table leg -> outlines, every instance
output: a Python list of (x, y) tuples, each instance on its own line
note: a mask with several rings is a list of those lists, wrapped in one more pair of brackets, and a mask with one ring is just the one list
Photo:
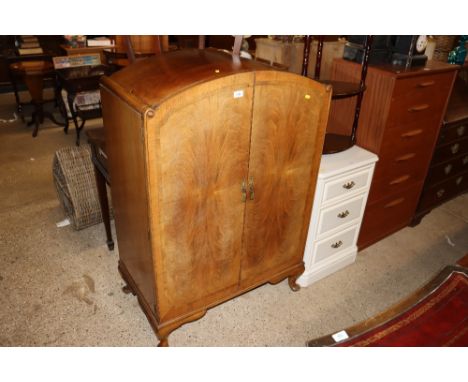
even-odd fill
[(112, 234), (110, 222), (110, 215), (108, 199), (107, 194), (106, 182), (104, 177), (99, 170), (95, 167), (94, 169), (97, 187), (99, 200), (100, 204), (102, 217), (106, 232), (108, 249), (112, 251), (114, 248), (114, 242), (112, 238)]

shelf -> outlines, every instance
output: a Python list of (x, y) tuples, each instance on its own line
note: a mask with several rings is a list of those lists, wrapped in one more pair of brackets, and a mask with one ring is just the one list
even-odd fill
[(359, 94), (365, 90), (365, 86), (361, 91), (359, 83), (345, 82), (341, 81), (325, 80), (318, 81), (323, 84), (330, 85), (332, 86), (332, 99), (341, 99), (355, 96)]
[(348, 149), (354, 145), (351, 140), (351, 137), (346, 135), (342, 135), (330, 133), (325, 133), (325, 140), (322, 152), (323, 155), (336, 153), (344, 151)]

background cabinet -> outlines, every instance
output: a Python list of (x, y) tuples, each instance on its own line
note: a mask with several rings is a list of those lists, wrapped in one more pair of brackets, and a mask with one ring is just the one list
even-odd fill
[[(367, 89), (363, 97), (356, 144), (378, 155), (379, 159), (377, 163), (358, 242), (359, 250), (364, 248), (408, 225), (413, 217), (428, 169), (456, 71), (456, 67), (448, 64), (430, 61), (426, 66), (407, 70), (390, 66), (370, 66), (367, 74), (366, 85)], [(349, 100), (335, 101), (330, 113), (330, 121), (326, 132), (345, 133), (353, 117), (354, 103)], [(359, 64), (339, 59), (334, 62), (331, 79), (339, 81), (357, 81), (361, 72)]]
[(437, 206), (468, 190), (468, 63), (459, 70), (450, 98), (428, 173), (412, 224), (418, 224), (424, 216)]
[(119, 270), (134, 292), (163, 345), (167, 344), (167, 335), (182, 324), (202, 317), (207, 309), (266, 282), (276, 283), (288, 276), (292, 289), (298, 289), (295, 280), (304, 270), (302, 259), (327, 119), (331, 92), (330, 88), (294, 74), (277, 72), (255, 62), (233, 59), (230, 55), (212, 50), (186, 50), (160, 55), (138, 62), (103, 80), (102, 99), (120, 261)]

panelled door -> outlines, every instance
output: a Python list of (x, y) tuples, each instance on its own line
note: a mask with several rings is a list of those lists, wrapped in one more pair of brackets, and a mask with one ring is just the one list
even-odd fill
[(241, 284), (248, 285), (258, 281), (266, 281), (278, 272), (302, 263), (307, 230), (310, 218), (310, 207), (315, 189), (316, 179), (323, 143), (324, 130), (326, 122), (321, 121), (324, 103), (330, 100), (323, 96), (325, 88), (307, 79), (287, 73), (275, 72), (258, 72), (256, 77), (251, 138), (246, 209), (244, 225), (242, 262), (241, 267)]
[[(247, 178), (253, 90), (253, 72), (222, 78), (193, 88), (164, 103), (164, 110), (159, 110), (161, 159), (159, 157), (160, 169), (159, 196), (162, 239), (158, 273), (161, 315), (167, 317), (176, 316), (205, 306), (212, 301), (216, 301), (238, 288), (245, 203), (243, 199), (242, 180)], [(155, 137), (155, 144), (159, 143)]]

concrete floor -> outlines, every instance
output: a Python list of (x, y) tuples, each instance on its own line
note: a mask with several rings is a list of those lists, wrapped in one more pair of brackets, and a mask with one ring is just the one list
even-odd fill
[[(66, 136), (59, 127), (48, 123), (41, 127), (37, 138), (31, 138), (31, 129), (19, 121), (12, 123), (0, 123), (0, 346), (155, 346), (157, 340), (134, 296), (122, 294), (121, 288), (124, 284), (117, 270), (118, 248), (112, 253), (106, 249), (104, 227), (100, 225), (75, 232), (71, 227), (57, 228), (55, 224), (65, 218), (55, 191), (52, 179), (52, 160), (55, 150), (74, 143), (74, 129)], [(185, 325), (169, 336), (170, 346), (303, 346), (307, 340), (336, 331), (365, 319), (388, 307), (424, 284), (446, 265), (451, 264), (468, 252), (468, 195), (464, 195), (434, 210), (416, 228), (406, 228), (359, 253), (356, 263), (296, 293), (291, 292), (286, 281), (276, 285), (266, 285), (212, 309), (200, 320)], [(0, 95), (0, 119), (11, 118), (14, 110), (12, 94)]]

